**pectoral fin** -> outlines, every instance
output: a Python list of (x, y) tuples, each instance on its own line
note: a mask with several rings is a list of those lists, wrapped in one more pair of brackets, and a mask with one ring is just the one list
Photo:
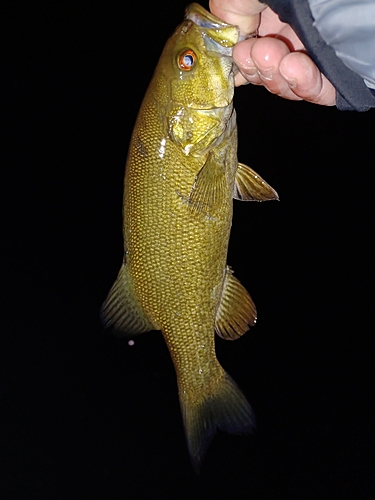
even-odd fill
[(218, 208), (221, 207), (225, 196), (226, 181), (224, 168), (217, 162), (212, 154), (210, 154), (202, 168), (199, 172), (197, 176), (189, 197), (189, 204), (192, 210), (204, 213), (210, 215)]
[(131, 285), (126, 264), (123, 264), (117, 278), (101, 308), (101, 318), (105, 328), (113, 327), (113, 333), (118, 337), (133, 336), (148, 331), (158, 329), (148, 320), (136, 298)]
[(220, 304), (216, 315), (215, 330), (218, 335), (224, 339), (229, 340), (235, 340), (244, 334), (252, 326), (256, 323), (257, 315), (256, 308), (248, 292), (239, 281), (233, 275), (233, 271), (227, 267)]
[(247, 201), (258, 201), (279, 200), (277, 192), (259, 176), (256, 172), (246, 165), (239, 162), (235, 182), (234, 197), (235, 199)]

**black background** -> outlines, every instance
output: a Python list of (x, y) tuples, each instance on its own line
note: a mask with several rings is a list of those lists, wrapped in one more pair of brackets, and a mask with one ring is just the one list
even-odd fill
[(282, 499), (375, 499), (374, 468), (374, 342), (373, 185), (375, 112), (351, 113), (300, 102), (289, 102), (251, 85), (236, 90), (235, 100), (238, 116), (240, 160), (252, 166), (278, 191), (281, 201), (261, 204), (236, 202), (228, 262), (257, 302), (259, 317), (257, 326), (235, 343), (217, 340), (218, 359), (246, 393), (256, 413), (259, 426), (250, 438), (218, 434), (209, 450), (200, 476), (195, 475), (189, 461), (183, 433), (174, 370), (161, 334), (152, 332), (136, 338), (134, 347), (103, 332), (98, 311), (117, 273), (122, 259), (121, 209), (123, 176), (127, 147), (139, 105), (167, 37), (183, 17), (184, 0), (156, 2), (26, 2), (5, 3), (4, 41), (5, 67), (2, 78), (4, 158), (1, 169), (1, 361), (1, 467), (2, 499), (51, 499), (55, 500), (166, 498), (277, 500)]

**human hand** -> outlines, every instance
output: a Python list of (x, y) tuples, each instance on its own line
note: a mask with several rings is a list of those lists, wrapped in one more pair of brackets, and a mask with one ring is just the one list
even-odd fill
[(247, 35), (253, 33), (258, 29), (259, 38), (249, 38), (238, 43), (233, 49), (233, 57), (240, 71), (234, 79), (237, 86), (249, 83), (266, 87), (270, 92), (291, 100), (304, 100), (318, 104), (329, 106), (336, 105), (336, 92), (334, 87), (305, 52), (304, 46), (290, 25), (281, 22), (277, 14), (264, 4), (254, 0), (210, 0), (210, 9), (212, 13), (226, 22), (239, 26), (242, 35)]

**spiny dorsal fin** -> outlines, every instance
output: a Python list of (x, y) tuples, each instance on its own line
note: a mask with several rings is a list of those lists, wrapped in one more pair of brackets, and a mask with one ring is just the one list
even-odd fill
[(256, 323), (257, 315), (256, 308), (249, 294), (237, 278), (233, 277), (233, 272), (227, 265), (226, 274), (224, 280), (223, 289), (220, 304), (216, 316), (215, 330), (218, 335), (224, 339), (229, 340), (235, 340), (244, 334), (252, 326)]
[(222, 166), (217, 162), (212, 154), (210, 154), (197, 176), (189, 197), (189, 204), (192, 210), (205, 214), (210, 215), (218, 208), (222, 206), (225, 193), (226, 183), (225, 172)]
[(245, 164), (239, 163), (236, 174), (234, 194), (235, 199), (246, 201), (258, 201), (279, 200), (277, 192), (268, 184), (253, 170)]
[(116, 280), (108, 294), (106, 299), (101, 308), (101, 318), (105, 328), (113, 327), (113, 333), (117, 336), (121, 337), (126, 336), (131, 336), (152, 330), (157, 329), (148, 319), (145, 315), (140, 305), (134, 295), (128, 273), (128, 269), (126, 264), (122, 264), (120, 271)]

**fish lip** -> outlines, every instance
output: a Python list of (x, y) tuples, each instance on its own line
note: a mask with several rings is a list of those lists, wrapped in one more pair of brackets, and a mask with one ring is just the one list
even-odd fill
[[(212, 30), (221, 30), (229, 28), (238, 28), (233, 25), (229, 24), (225, 22), (208, 11), (201, 6), (197, 3), (192, 3), (186, 8), (185, 15), (185, 19), (191, 20), (198, 26)], [(234, 40), (233, 44), (237, 42)]]
[(203, 38), (207, 50), (219, 53), (225, 56), (232, 57), (232, 52), (234, 45), (239, 41), (239, 31), (238, 27), (226, 23), (209, 12), (197, 3), (192, 3), (187, 8), (185, 14), (185, 19), (189, 20), (198, 26)]

